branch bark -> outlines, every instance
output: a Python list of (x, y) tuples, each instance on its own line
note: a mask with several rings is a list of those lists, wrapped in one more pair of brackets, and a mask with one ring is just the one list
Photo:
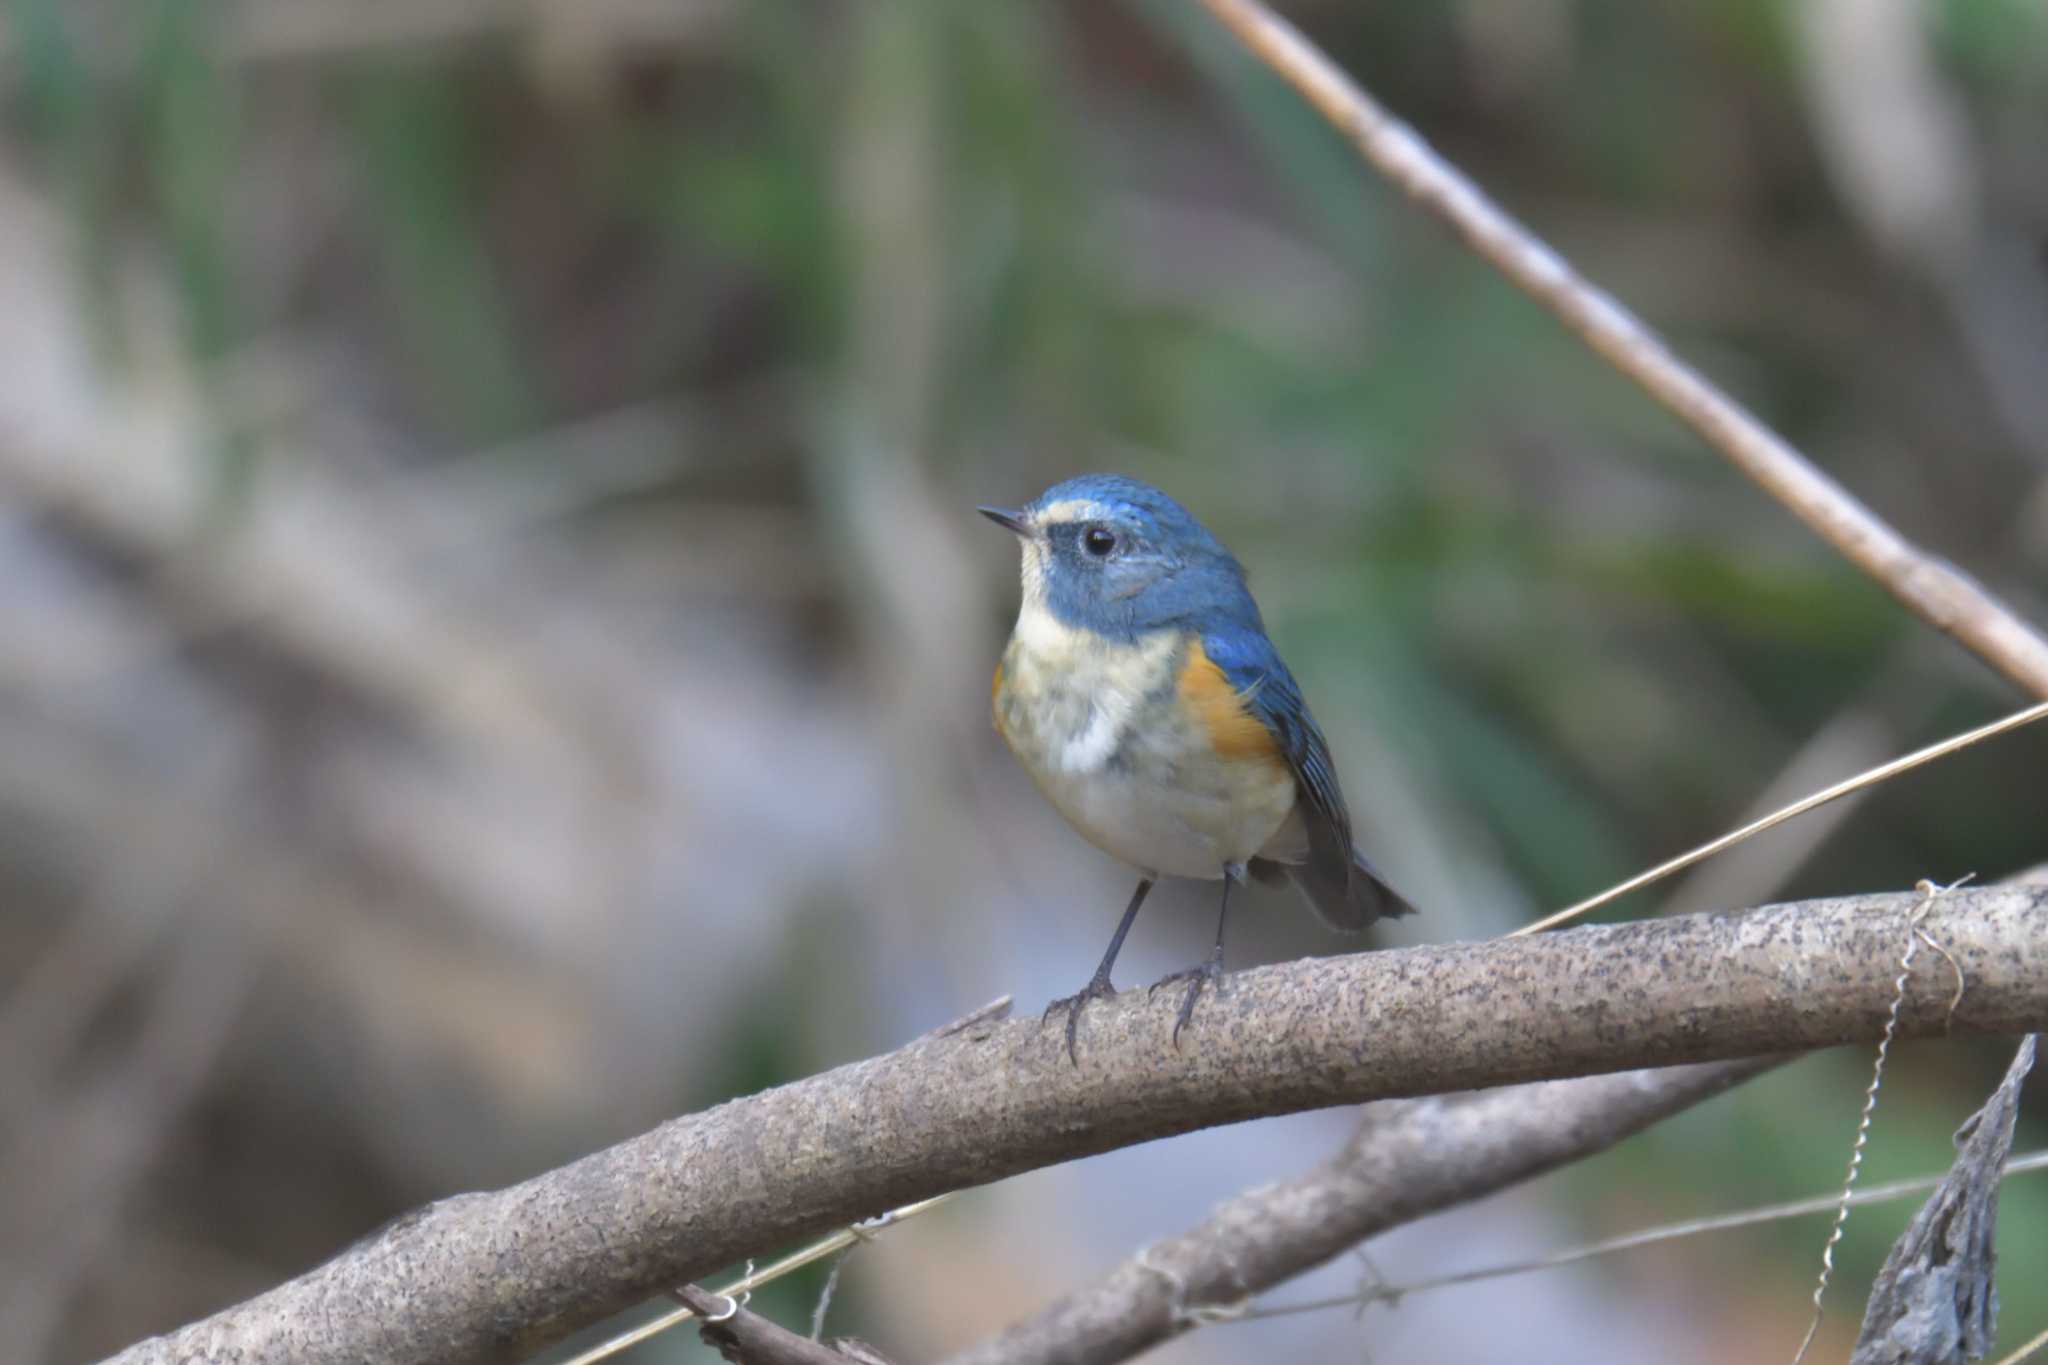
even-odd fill
[(1072, 1293), (993, 1338), (949, 1359), (945, 1365), (1112, 1365), (1204, 1323), (1210, 1314), (1226, 1316), (1251, 1296), (1333, 1258), (1369, 1237), (1582, 1159), (1786, 1060), (1762, 1058), (1532, 1084), (1469, 1096), (1392, 1102), (1369, 1109), (1355, 1135), (1328, 1160), (1294, 1180), (1247, 1190), (1218, 1206), (1201, 1225), (1140, 1252), (1090, 1288)]
[[(503, 1360), (747, 1255), (937, 1193), (1205, 1126), (1318, 1107), (1620, 1070), (1794, 1051), (1874, 1039), (1883, 1027), (1915, 894), (1810, 901), (1744, 913), (1593, 927), (1522, 939), (1404, 949), (1290, 963), (1236, 974), (1199, 1010), (1178, 1051), (1169, 1043), (1175, 1002), (1134, 992), (1087, 1014), (1079, 1066), (1069, 1065), (1059, 1032), (1030, 1019), (980, 1025), (686, 1117), (520, 1185), (436, 1202), (271, 1292), (115, 1356), (128, 1364), (193, 1360), (447, 1362)], [(1969, 988), (1949, 1019), (1954, 982), (1939, 955), (1922, 954), (1909, 981), (1900, 1034), (2019, 1033), (2048, 1028), (2048, 887), (2003, 887), (1948, 892), (1922, 923), (1965, 975)]]
[(1511, 217), (1405, 124), (1391, 115), (1297, 30), (1258, 0), (1202, 0), (1209, 10), (1259, 59), (1285, 79), (1405, 195), (1449, 225), (1471, 249), (1544, 306), (1593, 350), (1659, 402), (1928, 624), (1950, 635), (2035, 697), (2048, 699), (2048, 640), (1956, 566), (1913, 545), (1775, 432), (1670, 351), (1659, 337), (1620, 303), (1577, 273), (1561, 256)]

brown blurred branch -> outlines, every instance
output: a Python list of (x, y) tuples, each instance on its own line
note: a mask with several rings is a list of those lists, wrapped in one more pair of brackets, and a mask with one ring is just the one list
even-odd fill
[(947, 1365), (1100, 1365), (1122, 1360), (1202, 1324), (1207, 1313), (1227, 1315), (1252, 1295), (1332, 1259), (1366, 1238), (1589, 1156), (1777, 1064), (1782, 1059), (1764, 1058), (1539, 1083), (1468, 1096), (1403, 1101), (1368, 1109), (1359, 1129), (1337, 1153), (1301, 1177), (1236, 1194), (1188, 1232), (1146, 1248), (1091, 1287), (1068, 1295), (991, 1339), (949, 1359)]
[(0, 1358), (25, 1361), (45, 1360), (65, 1315), (92, 1267), (118, 1242), (137, 1188), (193, 1106), (227, 1046), (257, 971), (245, 926), (201, 917), (185, 925), (163, 968), (149, 979), (134, 1044), (107, 1073), (49, 1088), (18, 1114), (21, 1126), (12, 1133), (0, 1125), (0, 1156), (12, 1184), (6, 1235), (0, 1238)]
[(1753, 415), (1679, 358), (1640, 319), (1576, 272), (1562, 257), (1508, 215), (1409, 127), (1393, 117), (1291, 25), (1257, 0), (1202, 0), (1253, 54), (1288, 81), (1403, 193), (1450, 225), (1473, 250), (1546, 307), (1596, 352), (1646, 391), (1928, 624), (1953, 636), (1986, 662), (2037, 697), (2048, 698), (2048, 640), (1955, 566), (1913, 545)]
[[(1201, 1127), (1318, 1107), (1627, 1069), (1778, 1053), (1873, 1039), (1883, 1027), (1908, 912), (1921, 898), (1909, 894), (1812, 901), (1723, 917), (1698, 916), (1582, 929), (1515, 940), (1423, 947), (1289, 963), (1233, 975), (1177, 1051), (1168, 1044), (1175, 1002), (1134, 992), (1087, 1015), (1080, 1066), (1069, 1065), (1058, 1033), (1031, 1019), (988, 1023), (675, 1120), (645, 1135), (503, 1191), (458, 1196), (427, 1207), (280, 1288), (116, 1357), (130, 1365), (229, 1356), (245, 1361), (500, 1361), (749, 1254), (926, 1196)], [(2006, 887), (1950, 892), (1923, 922), (1970, 982), (1953, 1027), (1969, 1033), (2018, 1033), (2048, 1026), (2048, 887)], [(1940, 1033), (1954, 988), (1947, 964), (1929, 953), (1915, 969), (1900, 1023), (1903, 1037)]]

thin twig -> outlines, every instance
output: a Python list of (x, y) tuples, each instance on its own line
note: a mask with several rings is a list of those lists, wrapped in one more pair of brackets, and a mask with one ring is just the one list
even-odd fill
[(915, 1041), (929, 1041), (965, 1033), (1007, 1019), (1012, 1012), (1014, 1001), (1012, 995), (1004, 994), (979, 1007), (966, 1015), (919, 1036)]
[(1949, 634), (2034, 696), (2048, 698), (2048, 641), (1986, 590), (1946, 561), (1922, 552), (1729, 396), (1680, 359), (1639, 319), (1576, 272), (1561, 256), (1509, 216), (1408, 126), (1395, 119), (1300, 33), (1258, 0), (1202, 0), (1259, 60), (1277, 72), (1356, 145), (1362, 156), (1416, 203), (1448, 223), (1474, 251), (1549, 310), (1592, 349), (1653, 397), (1928, 624)]
[(2025, 1343), (2012, 1353), (2002, 1358), (1994, 1365), (2018, 1365), (2048, 1347), (2048, 1328), (2044, 1330)]
[[(1653, 913), (1668, 914), (1710, 910), (1721, 906), (1767, 903), (1854, 815), (1871, 791), (1867, 788), (1819, 808), (1775, 840), (1750, 840), (1695, 868), (1660, 898)], [(1900, 691), (1900, 669), (1890, 667), (1864, 688), (1862, 694), (1801, 741), (1782, 767), (1745, 806), (1739, 821), (1745, 824), (1762, 817), (1834, 780), (1842, 772), (1859, 772), (1896, 752), (1898, 727), (1889, 722), (1876, 698), (1888, 698)]]
[(814, 1304), (811, 1323), (810, 1338), (815, 1341), (822, 1338), (825, 1323), (847, 1260), (853, 1249), (847, 1248), (837, 1255), (832, 1261), (825, 1281)]
[(1367, 1109), (1354, 1135), (1330, 1158), (1298, 1177), (1245, 1191), (1222, 1203), (1195, 1228), (1144, 1248), (1094, 1284), (1075, 1291), (948, 1361), (946, 1365), (1110, 1365), (1192, 1329), (1251, 1316), (1250, 1297), (1352, 1249), (1363, 1239), (1605, 1150), (1618, 1141), (1776, 1065), (1778, 1059), (1752, 1059), (1713, 1066), (1669, 1069), (1560, 1081), (1438, 1100), (1396, 1102)]
[[(884, 1229), (934, 1209), (954, 1197), (950, 1192), (895, 1209), (828, 1235), (756, 1271), (751, 1262), (744, 1276), (715, 1293), (722, 1296), (743, 1296), (826, 1257), (846, 1251)], [(685, 1304), (600, 1343), (566, 1361), (561, 1365), (595, 1365), (695, 1317), (695, 1311)], [(997, 1006), (1007, 1007), (1008, 996), (977, 1011), (971, 1019)]]
[[(1297, 1315), (1340, 1308), (1355, 1308), (1383, 1302), (1394, 1303), (1420, 1293), (1558, 1268), (1609, 1255), (1684, 1238), (1835, 1211), (1840, 1194), (1830, 1194), (1662, 1225), (1523, 1260), (1494, 1264), (1408, 1282), (1384, 1281), (1358, 1293), (1254, 1308), (1242, 1316), (1247, 1320)], [(1939, 1187), (1946, 1175), (1937, 1174), (1892, 1182), (1853, 1193), (1850, 1202), (1856, 1207), (1895, 1201)], [(2009, 1161), (2002, 1170), (2008, 1176), (2048, 1169), (2048, 1151), (2038, 1151)]]
[(1632, 877), (1596, 895), (1513, 931), (1508, 937), (1528, 935), (1556, 927), (1818, 807), (1995, 736), (2048, 717), (2047, 701), (1867, 770), (1789, 804), (1765, 816)]
[(732, 1296), (711, 1293), (691, 1284), (678, 1289), (675, 1294), (699, 1319), (704, 1340), (728, 1360), (744, 1365), (850, 1365), (852, 1358), (837, 1349), (791, 1332), (750, 1310)]

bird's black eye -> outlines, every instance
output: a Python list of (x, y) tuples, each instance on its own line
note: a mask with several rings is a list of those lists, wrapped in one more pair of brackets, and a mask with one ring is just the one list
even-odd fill
[(1083, 545), (1089, 554), (1099, 558), (1108, 556), (1115, 548), (1117, 543), (1115, 535), (1107, 529), (1098, 526), (1089, 528), (1083, 535)]

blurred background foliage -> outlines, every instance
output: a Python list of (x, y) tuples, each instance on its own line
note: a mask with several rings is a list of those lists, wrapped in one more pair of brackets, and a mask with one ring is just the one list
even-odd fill
[[(1367, 846), (1427, 913), (1398, 930), (1430, 941), (1495, 933), (1866, 764), (2014, 706), (2011, 690), (1907, 616), (1359, 165), (1340, 139), (1181, 0), (1023, 5), (697, 0), (8, 0), (0, 25), (0, 631), (0, 1358), (79, 1360), (260, 1290), (423, 1199), (516, 1178), (685, 1110), (885, 1048), (1009, 990), (1028, 1013), (1091, 966), (1128, 878), (1062, 828), (1007, 762), (984, 720), (986, 676), (1014, 607), (1014, 548), (970, 514), (1085, 469), (1116, 468), (1165, 484), (1234, 545), (1337, 750)], [(1368, 88), (1901, 529), (2048, 621), (2048, 15), (2035, 0), (1466, 0), (1289, 7)], [(1723, 1360), (1784, 1357), (1802, 1329), (1824, 1223), (1813, 1219), (1345, 1314), (1217, 1328), (1160, 1351), (1164, 1359)], [(996, 1327), (1242, 1186), (1309, 1162), (1344, 1131), (1341, 1112), (1198, 1136), (977, 1192), (853, 1260), (831, 1322), (924, 1360)], [(1657, 1221), (1831, 1189), (1845, 1160), (1867, 1055), (1814, 1057), (1570, 1173), (1375, 1246), (1380, 1268), (1409, 1280)], [(1757, 842), (1617, 914), (2005, 876), (2041, 860), (2043, 735), (2021, 732)], [(1867, 1177), (1931, 1171), (2005, 1064), (2002, 1045), (1905, 1048), (1886, 1086)], [(2044, 1326), (2048, 1187), (2013, 1180), (2001, 1226), (2006, 1340)], [(1208, 894), (1183, 887), (1146, 915), (1124, 971), (1141, 981), (1198, 954)], [(1907, 1208), (1853, 1219), (1821, 1358), (1842, 1357), (1868, 1281)], [(1241, 921), (1235, 964), (1347, 949), (1278, 896)], [(756, 1302), (800, 1325), (819, 1279)], [(680, 1332), (634, 1360), (702, 1359)], [(2037, 1096), (2019, 1147), (2048, 1139)]]

